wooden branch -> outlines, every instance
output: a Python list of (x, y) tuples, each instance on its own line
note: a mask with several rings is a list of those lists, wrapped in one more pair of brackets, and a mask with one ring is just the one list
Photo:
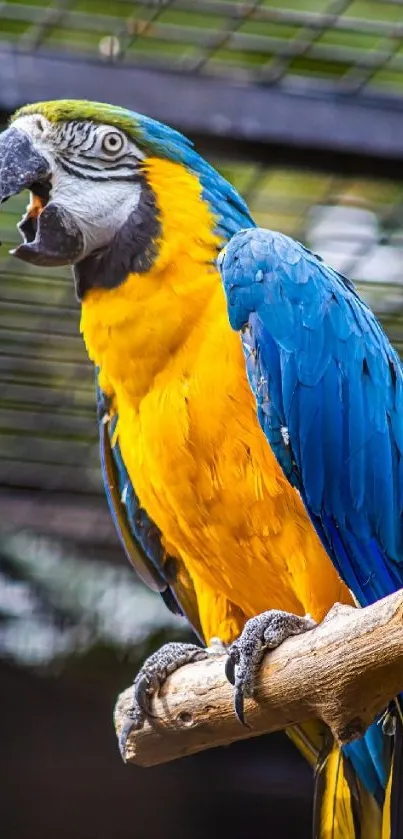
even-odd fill
[[(155, 720), (129, 736), (126, 749), (126, 760), (146, 767), (159, 764), (206, 749), (281, 729), (314, 718), (319, 718), (326, 722), (339, 742), (345, 743), (361, 735), (374, 718), (403, 688), (403, 589), (363, 610), (336, 604), (318, 627), (304, 634), (287, 640), (276, 650), (266, 655), (262, 667), (256, 700), (247, 700), (245, 706), (248, 728), (243, 727), (234, 716), (232, 687), (226, 680), (224, 673), (225, 655), (187, 665), (171, 675), (152, 704)], [(118, 736), (122, 727), (125, 711), (131, 704), (132, 690), (128, 689), (119, 696), (115, 711), (115, 725)]]

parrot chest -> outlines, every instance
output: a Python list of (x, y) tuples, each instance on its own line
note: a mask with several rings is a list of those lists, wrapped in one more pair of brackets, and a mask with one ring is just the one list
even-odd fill
[[(336, 599), (341, 599), (338, 580), (310, 524), (298, 496), (286, 481), (259, 426), (253, 400), (239, 354), (239, 366), (220, 363), (219, 355), (203, 370), (196, 369), (186, 375), (164, 377), (134, 408), (127, 396), (118, 397), (120, 449), (141, 504), (160, 529), (166, 549), (171, 554), (181, 556), (191, 574), (241, 607), (247, 616), (271, 607), (322, 616)], [(329, 574), (322, 576), (326, 585), (312, 586), (313, 575), (320, 579), (316, 566), (321, 560)], [(233, 349), (237, 358), (239, 346), (236, 335)]]
[[(99, 385), (111, 399), (112, 409), (118, 413), (117, 435), (122, 456), (140, 503), (160, 530), (167, 553), (180, 557), (197, 585), (239, 606), (246, 618), (272, 607), (300, 614), (307, 612), (319, 620), (336, 600), (346, 601), (347, 595), (313, 529), (301, 501), (284, 476), (258, 423), (254, 399), (248, 384), (239, 336), (230, 328), (222, 289), (209, 272), (198, 278), (190, 273), (198, 287), (189, 303), (165, 282), (152, 297), (147, 277), (136, 278), (104, 297), (92, 296), (83, 309), (82, 330), (91, 357), (100, 368)], [(113, 313), (120, 318), (112, 327), (109, 322)], [(129, 295), (137, 295), (135, 307)]]

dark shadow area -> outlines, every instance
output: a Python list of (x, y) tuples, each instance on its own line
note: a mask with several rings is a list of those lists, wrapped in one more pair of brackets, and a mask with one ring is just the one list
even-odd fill
[(204, 753), (165, 766), (145, 769), (123, 765), (119, 756), (112, 721), (112, 711), (117, 692), (130, 683), (130, 671), (110, 655), (93, 655), (79, 665), (70, 665), (59, 677), (39, 675), (2, 663), (1, 668), (0, 721), (2, 797), (1, 812), (2, 836), (23, 839), (102, 839), (135, 837), (139, 839), (191, 839), (217, 839), (227, 836), (233, 839), (261, 839), (276, 835), (298, 839), (310, 837), (312, 782), (311, 771), (283, 734), (269, 736)]

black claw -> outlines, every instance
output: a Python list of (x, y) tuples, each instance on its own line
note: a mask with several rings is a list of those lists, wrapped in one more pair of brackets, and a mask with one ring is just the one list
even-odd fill
[(242, 685), (238, 685), (235, 690), (234, 695), (234, 704), (235, 714), (240, 723), (246, 728), (250, 728), (249, 724), (245, 721), (244, 710), (244, 693)]
[(134, 722), (128, 717), (126, 717), (126, 721), (122, 728), (119, 738), (118, 743), (120, 753), (123, 760), (126, 764), (126, 747), (128, 738), (134, 726)]
[(235, 662), (232, 656), (228, 654), (225, 664), (225, 675), (230, 684), (234, 686), (235, 684)]
[(244, 698), (242, 689), (238, 686), (239, 687), (235, 690), (234, 697), (234, 703), (235, 713), (239, 721), (243, 725), (245, 725), (244, 710)]

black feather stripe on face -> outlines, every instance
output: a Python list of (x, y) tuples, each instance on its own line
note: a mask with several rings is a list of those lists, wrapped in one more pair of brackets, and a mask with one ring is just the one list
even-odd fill
[[(124, 134), (116, 129), (111, 129), (107, 126), (98, 125), (90, 121), (77, 121), (73, 120), (52, 128), (52, 141), (55, 161), (67, 174), (82, 178), (88, 177), (94, 180), (107, 180), (109, 172), (115, 181), (125, 179), (138, 172), (138, 168), (143, 156), (132, 141), (128, 141)], [(121, 149), (114, 153), (103, 148), (103, 141), (111, 132), (121, 137)]]
[(89, 179), (100, 182), (112, 179), (115, 181), (120, 181), (137, 180), (138, 164), (130, 164), (121, 162), (117, 164), (106, 164), (98, 165), (67, 160), (59, 154), (55, 159), (59, 166), (68, 174), (84, 180)]
[(82, 300), (89, 289), (99, 288), (112, 289), (122, 284), (130, 273), (144, 273), (150, 269), (157, 255), (157, 242), (161, 232), (161, 227), (158, 209), (153, 191), (143, 176), (138, 176), (137, 181), (141, 187), (140, 197), (138, 205), (130, 214), (127, 219), (113, 239), (107, 246), (92, 253), (82, 261), (77, 263), (73, 268), (77, 299)]

